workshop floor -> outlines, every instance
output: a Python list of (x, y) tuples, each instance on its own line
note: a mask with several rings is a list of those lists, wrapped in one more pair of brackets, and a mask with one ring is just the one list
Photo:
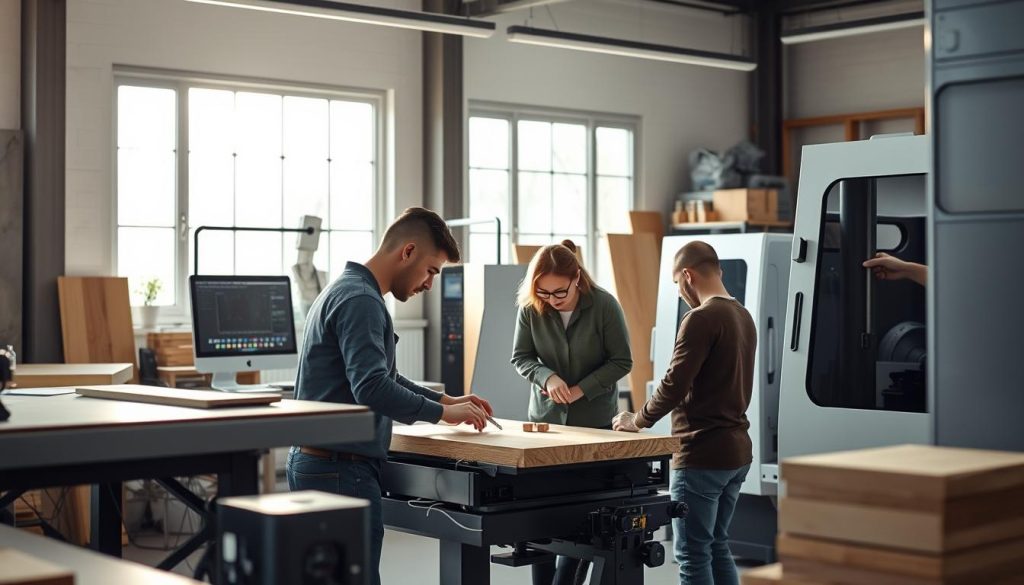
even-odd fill
[[(383, 585), (399, 585), (414, 582), (418, 585), (441, 585), (438, 572), (439, 554), (437, 540), (386, 530), (381, 572)], [(512, 568), (496, 565), (491, 565), (491, 585), (531, 584), (530, 568)], [(676, 585), (678, 581), (677, 566), (668, 558), (663, 566), (645, 571), (645, 585)], [(135, 546), (127, 546), (124, 551), (124, 558), (153, 566), (166, 556), (166, 552), (141, 549)], [(198, 552), (186, 563), (179, 565), (175, 572), (191, 576), (191, 568), (199, 558)], [(153, 536), (150, 544), (157, 545), (163, 539)], [(503, 549), (494, 548), (494, 552), (502, 552)], [(667, 551), (671, 547), (665, 542)]]

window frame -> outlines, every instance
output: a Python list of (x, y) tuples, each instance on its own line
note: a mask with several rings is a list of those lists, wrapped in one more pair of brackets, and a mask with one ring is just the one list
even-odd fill
[[(509, 214), (507, 262), (511, 262), (512, 246), (517, 243), (520, 235), (518, 201), (519, 194), (518, 121), (534, 121), (550, 123), (583, 124), (586, 128), (587, 196), (586, 240), (582, 254), (593, 272), (597, 268), (598, 244), (601, 233), (598, 229), (598, 192), (597, 151), (597, 128), (623, 129), (631, 132), (630, 180), (629, 209), (636, 209), (640, 180), (638, 170), (640, 166), (641, 120), (639, 116), (493, 102), (470, 100), (465, 127), (465, 149), (463, 209), (470, 215), (470, 164), (469, 119), (476, 117), (503, 119), (509, 121)], [(468, 256), (469, 234), (471, 230), (467, 229), (462, 242)]]
[[(314, 84), (297, 83), (232, 76), (214, 76), (183, 72), (130, 67), (115, 67), (113, 76), (111, 138), (111, 199), (110, 230), (112, 234), (110, 254), (114, 274), (118, 273), (118, 239), (120, 226), (118, 216), (118, 95), (120, 86), (148, 87), (174, 90), (176, 105), (175, 167), (174, 240), (175, 304), (161, 306), (159, 324), (173, 324), (190, 323), (191, 318), (188, 294), (188, 280), (192, 241), (189, 222), (189, 132), (188, 91), (193, 88), (270, 93), (284, 97), (299, 97), (367, 103), (374, 107), (374, 187), (373, 218), (371, 228), (372, 240), (375, 244), (383, 232), (391, 190), (388, 151), (388, 120), (389, 97), (386, 91)], [(351, 231), (332, 229), (323, 230), (328, 233)], [(329, 270), (330, 266), (318, 268)]]

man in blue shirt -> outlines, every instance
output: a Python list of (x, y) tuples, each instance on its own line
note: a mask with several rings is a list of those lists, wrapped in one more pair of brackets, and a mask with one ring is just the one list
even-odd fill
[(492, 410), (486, 400), (473, 395), (453, 397), (421, 387), (400, 375), (396, 370), (395, 349), (398, 338), (383, 298), (389, 293), (402, 302), (432, 287), (434, 278), (446, 262), (460, 262), (459, 248), (446, 223), (434, 212), (421, 208), (409, 208), (389, 226), (377, 251), (365, 264), (348, 262), (342, 274), (319, 295), (308, 312), (295, 390), (296, 399), (366, 405), (375, 415), (375, 440), (357, 444), (292, 446), (287, 463), (287, 476), (290, 490), (314, 489), (370, 500), (371, 583), (379, 584), (379, 565), (384, 531), (381, 510), (380, 472), (391, 442), (392, 420), (407, 423), (420, 421), (470, 424), (482, 431)]

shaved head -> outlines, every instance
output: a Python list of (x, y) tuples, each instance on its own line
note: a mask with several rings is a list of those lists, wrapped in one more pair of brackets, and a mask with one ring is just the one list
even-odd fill
[(706, 275), (720, 270), (719, 259), (716, 252), (713, 247), (702, 241), (693, 241), (683, 246), (675, 255), (673, 273), (678, 274), (684, 269), (694, 270)]

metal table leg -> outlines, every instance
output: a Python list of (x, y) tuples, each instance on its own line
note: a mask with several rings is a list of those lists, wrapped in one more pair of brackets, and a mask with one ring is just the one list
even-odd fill
[(440, 540), (440, 582), (446, 585), (490, 585), (490, 554), (489, 547), (480, 547), (444, 540)]

